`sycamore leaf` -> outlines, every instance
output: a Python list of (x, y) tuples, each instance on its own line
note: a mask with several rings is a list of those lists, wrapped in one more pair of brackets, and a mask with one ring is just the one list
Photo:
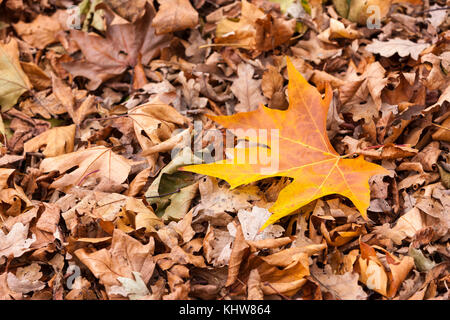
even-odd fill
[(135, 67), (141, 63), (145, 65), (159, 54), (162, 47), (167, 46), (171, 36), (161, 35), (156, 35), (151, 23), (155, 15), (155, 8), (147, 1), (145, 9), (145, 14), (133, 23), (113, 24), (114, 15), (109, 8), (105, 6), (105, 14), (107, 25), (106, 34), (105, 38), (93, 33), (89, 33), (76, 30), (71, 30), (70, 35), (70, 39), (78, 45), (84, 56), (84, 60), (77, 60), (70, 62), (64, 63), (63, 67), (75, 77), (80, 76), (88, 78), (90, 82), (87, 86), (88, 89), (93, 90), (97, 89), (103, 82), (117, 75), (123, 74), (128, 67)]
[[(295, 68), (289, 59), (287, 60), (289, 79), (289, 95), (290, 107), (285, 111), (271, 109), (261, 106), (255, 111), (226, 116), (210, 117), (226, 128), (231, 129), (238, 139), (245, 138), (251, 142), (261, 142), (271, 149), (260, 147), (233, 149), (234, 153), (241, 156), (212, 163), (183, 167), (184, 170), (217, 177), (226, 180), (233, 188), (270, 177), (283, 176), (293, 178), (292, 183), (281, 191), (277, 201), (270, 209), (273, 214), (262, 227), (264, 228), (314, 200), (330, 194), (340, 194), (350, 199), (363, 216), (366, 216), (366, 211), (370, 203), (370, 190), (368, 181), (371, 176), (377, 174), (388, 174), (387, 170), (378, 165), (365, 161), (362, 156), (355, 159), (347, 159), (336, 152), (328, 139), (326, 129), (327, 113), (331, 99), (331, 90), (328, 85), (324, 100), (317, 89), (310, 85)], [(252, 165), (242, 159), (249, 159), (251, 151), (257, 151), (258, 157)], [(261, 130), (266, 130), (265, 139), (258, 138), (255, 133)], [(253, 136), (249, 128), (254, 130)]]
[(31, 89), (32, 86), (27, 76), (22, 69), (20, 65), (18, 44), (16, 40), (12, 39), (6, 44), (0, 43), (0, 104), (2, 111), (6, 111), (15, 105), (21, 95), (25, 92)]

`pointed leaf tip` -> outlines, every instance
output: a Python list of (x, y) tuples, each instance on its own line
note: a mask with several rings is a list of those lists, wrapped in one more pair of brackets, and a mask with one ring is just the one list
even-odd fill
[(290, 80), (290, 81), (295, 79), (296, 80), (305, 83), (309, 84), (302, 74), (297, 70), (292, 61), (290, 57), (286, 56), (286, 60), (288, 73), (288, 77)]

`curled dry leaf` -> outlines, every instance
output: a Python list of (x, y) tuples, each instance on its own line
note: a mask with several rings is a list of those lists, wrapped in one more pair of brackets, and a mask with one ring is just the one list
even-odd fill
[(11, 175), (15, 170), (16, 169), (12, 169), (0, 168), (0, 190), (7, 188), (9, 178)]
[(253, 269), (250, 273), (248, 281), (248, 293), (247, 300), (263, 300), (264, 294), (261, 288), (261, 282), (259, 274), (257, 269)]
[(388, 295), (387, 294), (387, 287), (388, 277), (382, 265), (378, 260), (374, 258), (370, 259), (364, 259), (360, 257), (358, 261), (358, 265), (360, 272), (360, 281), (366, 285), (368, 289), (374, 290), (384, 296)]
[(393, 298), (396, 294), (398, 289), (405, 279), (413, 267), (414, 265), (414, 259), (409, 256), (405, 256), (401, 259), (393, 259), (389, 253), (386, 256), (390, 268), (389, 277), (389, 283), (390, 281), (389, 287), (388, 296)]
[(227, 282), (226, 281), (226, 286), (230, 286), (237, 280), (239, 273), (241, 264), (244, 258), (247, 254), (249, 250), (249, 246), (246, 242), (240, 225), (235, 226), (236, 230), (236, 234), (235, 238), (233, 242), (232, 249), (229, 262)]
[(178, 144), (184, 141), (189, 132), (189, 130), (177, 135), (174, 135), (175, 130), (187, 124), (188, 122), (187, 118), (183, 116), (174, 108), (162, 102), (158, 99), (154, 99), (148, 103), (136, 107), (128, 111), (128, 115), (133, 121), (133, 126), (137, 139), (143, 150), (143, 154), (148, 156), (148, 161), (153, 171), (159, 152), (166, 152), (171, 150)]

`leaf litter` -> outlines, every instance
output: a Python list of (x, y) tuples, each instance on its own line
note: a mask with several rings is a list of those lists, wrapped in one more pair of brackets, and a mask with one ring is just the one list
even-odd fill
[[(22, 3), (0, 0), (0, 299), (130, 300), (228, 299), (449, 300), (450, 168), (449, 22), (447, 1), (303, 1), (254, 0), (250, 1), (102, 1)], [(254, 149), (276, 151), (276, 146), (237, 129), (279, 129), (279, 169), (260, 174), (261, 164), (238, 164), (238, 155)], [(378, 4), (382, 18), (374, 29), (366, 8)], [(69, 17), (71, 6), (78, 6), (81, 16)], [(228, 149), (216, 148), (232, 136)]]

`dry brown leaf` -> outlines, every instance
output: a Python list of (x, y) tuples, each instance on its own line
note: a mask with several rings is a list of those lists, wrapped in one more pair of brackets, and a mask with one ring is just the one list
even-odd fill
[(273, 95), (276, 93), (281, 91), (283, 87), (283, 78), (277, 68), (271, 65), (270, 65), (266, 71), (264, 73), (262, 77), (261, 88), (263, 93), (266, 98), (271, 99), (272, 99)]
[(9, 178), (11, 175), (15, 170), (15, 169), (0, 168), (0, 190), (7, 188)]
[(194, 223), (199, 223), (205, 221), (210, 221), (213, 226), (226, 226), (232, 221), (232, 217), (227, 213), (236, 213), (242, 209), (250, 209), (252, 206), (250, 201), (256, 201), (261, 200), (262, 195), (257, 186), (246, 186), (231, 190), (225, 185), (219, 187), (217, 179), (210, 177), (206, 177), (199, 182), (199, 189), (201, 197), (201, 203), (195, 208), (194, 215)]
[(359, 280), (363, 283), (370, 289), (375, 291), (385, 296), (387, 295), (388, 277), (386, 272), (381, 262), (377, 257), (374, 249), (368, 245), (362, 242), (360, 242), (361, 255), (358, 260), (359, 274)]
[(266, 14), (256, 6), (244, 0), (242, 2), (241, 14), (238, 22), (225, 18), (219, 21), (216, 30), (216, 43), (221, 44), (230, 44), (243, 48), (263, 51), (272, 49), (289, 40), (295, 30), (295, 19), (285, 20), (282, 18), (273, 18), (270, 14)]
[(193, 8), (189, 0), (158, 0), (160, 7), (155, 17), (152, 22), (152, 26), (156, 29), (156, 34), (164, 34), (182, 30), (195, 27), (198, 22), (198, 15), (197, 11)]
[(253, 269), (250, 273), (247, 286), (248, 286), (248, 289), (247, 300), (263, 300), (264, 296), (263, 292), (261, 288), (261, 282), (259, 274), (257, 269)]
[(114, 232), (111, 247), (108, 249), (102, 249), (97, 251), (91, 252), (85, 249), (80, 249), (75, 251), (75, 255), (84, 263), (106, 288), (108, 293), (112, 286), (121, 285), (117, 278), (122, 277), (133, 279), (133, 271), (139, 272), (145, 284), (147, 283), (152, 275), (155, 265), (153, 261), (154, 244), (153, 237), (147, 245), (143, 244), (117, 229)]
[(31, 238), (28, 238), (29, 226), (19, 222), (14, 224), (8, 234), (6, 234), (0, 229), (0, 262), (3, 263), (7, 259), (15, 257), (19, 257), (26, 252), (30, 250), (30, 247), (36, 240), (34, 233)]
[(145, 6), (146, 0), (137, 0), (133, 1), (121, 0), (104, 0), (104, 2), (108, 4), (110, 8), (122, 17), (131, 22), (134, 22), (142, 15), (145, 10)]
[(203, 240), (203, 250), (206, 261), (216, 267), (226, 266), (228, 264), (232, 250), (232, 244), (234, 239), (229, 232), (214, 228), (212, 225), (209, 225)]
[(409, 40), (399, 39), (401, 38), (395, 38), (384, 42), (376, 39), (373, 40), (372, 44), (366, 46), (366, 50), (370, 52), (379, 54), (385, 57), (390, 57), (397, 53), (401, 57), (411, 56), (415, 61), (419, 60), (419, 54), (431, 45), (424, 43), (415, 43)]
[(37, 229), (53, 234), (57, 232), (58, 225), (60, 218), (60, 209), (58, 205), (50, 203), (43, 203), (44, 210), (41, 215), (37, 221), (36, 225)]
[(338, 299), (345, 300), (363, 300), (367, 299), (367, 295), (362, 288), (358, 283), (359, 276), (355, 273), (349, 272), (342, 274), (334, 274), (332, 270), (330, 265), (326, 265), (323, 271), (319, 269), (315, 264), (311, 269), (311, 273), (318, 281), (322, 286), (322, 290), (329, 291), (333, 294), (337, 296)]
[(120, 185), (127, 179), (131, 166), (126, 158), (116, 154), (110, 149), (102, 146), (98, 146), (62, 155), (45, 159), (41, 162), (40, 169), (45, 172), (49, 172), (53, 170), (58, 170), (61, 174), (74, 167), (78, 167), (75, 171), (65, 174), (59, 179), (55, 181), (51, 184), (51, 188), (64, 189), (74, 186), (82, 185), (88, 175), (95, 178), (106, 179)]
[(13, 26), (19, 36), (30, 45), (39, 49), (43, 49), (47, 46), (57, 41), (57, 33), (62, 30), (61, 26), (57, 18), (56, 19), (57, 14), (54, 16), (38, 15), (38, 17), (31, 22), (27, 23), (20, 21)]
[(19, 300), (22, 298), (22, 294), (11, 290), (8, 285), (7, 282), (8, 273), (4, 272), (3, 274), (0, 274), (0, 299), (3, 300)]
[(41, 267), (37, 263), (33, 262), (32, 264), (28, 266), (23, 268), (21, 267), (16, 270), (16, 274), (8, 273), (7, 280), (8, 287), (14, 292), (23, 293), (28, 293), (32, 291), (37, 291), (42, 289), (46, 286), (45, 282), (39, 281), (43, 275), (40, 271)]
[(31, 62), (20, 62), (20, 64), (23, 70), (29, 79), (33, 87), (37, 90), (43, 90), (49, 88), (51, 85), (51, 78), (37, 65)]
[(236, 112), (246, 112), (256, 110), (260, 104), (265, 104), (265, 99), (261, 93), (261, 80), (253, 80), (254, 71), (253, 67), (249, 64), (240, 63), (237, 70), (238, 79), (233, 82), (231, 89), (235, 96), (238, 98), (239, 102), (235, 107)]
[(62, 66), (74, 76), (82, 76), (90, 79), (90, 83), (86, 87), (92, 91), (97, 88), (105, 81), (123, 73), (129, 67), (135, 67), (139, 62), (144, 65), (148, 64), (151, 60), (160, 54), (161, 48), (166, 47), (171, 37), (164, 35), (157, 36), (154, 29), (151, 25), (153, 19), (155, 15), (155, 9), (151, 3), (146, 2), (145, 7), (145, 14), (133, 23), (112, 24), (115, 15), (106, 6), (102, 7), (105, 11), (107, 23), (106, 34), (106, 38), (93, 34), (76, 30), (71, 30), (70, 35), (70, 39), (76, 42), (86, 60), (78, 60), (71, 62), (64, 63)]
[(233, 243), (230, 258), (228, 270), (228, 275), (227, 279), (226, 286), (231, 286), (237, 279), (239, 275), (240, 267), (243, 260), (249, 251), (249, 246), (246, 242), (240, 225), (236, 225), (236, 236)]
[(393, 259), (388, 253), (386, 256), (390, 268), (389, 279), (389, 283), (390, 281), (389, 287), (388, 296), (392, 298), (396, 295), (398, 289), (405, 279), (414, 266), (414, 259), (409, 256), (405, 256), (401, 259)]
[(0, 105), (2, 111), (6, 111), (15, 105), (19, 97), (25, 92), (31, 89), (32, 85), (26, 74), (23, 71), (20, 65), (19, 58), (19, 49), (17, 41), (13, 38), (6, 44), (0, 42), (0, 96)]
[(433, 141), (434, 140), (441, 141), (450, 142), (450, 117), (448, 117), (440, 126), (438, 130), (432, 134)]
[(42, 153), (47, 157), (53, 157), (68, 153), (73, 152), (74, 148), (74, 143), (76, 127), (75, 125), (71, 125), (67, 126), (56, 127), (46, 131), (37, 136), (32, 139), (25, 142), (24, 147), (24, 152), (35, 152), (39, 151), (41, 147), (46, 146)]

